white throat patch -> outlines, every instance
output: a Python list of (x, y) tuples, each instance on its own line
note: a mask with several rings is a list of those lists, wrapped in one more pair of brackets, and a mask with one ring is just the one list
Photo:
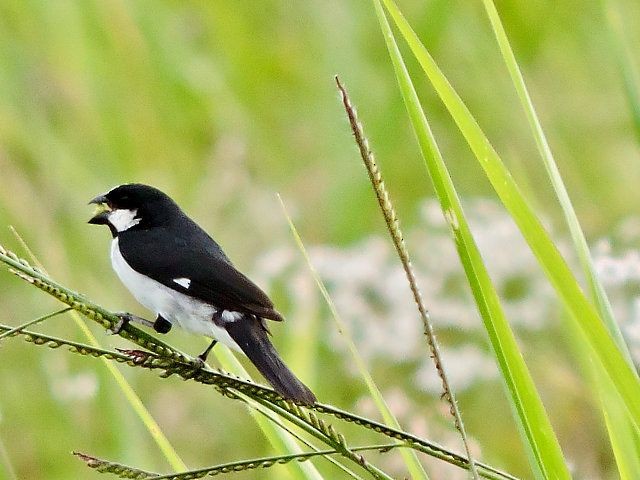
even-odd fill
[(140, 223), (141, 219), (136, 217), (137, 213), (137, 209), (133, 210), (125, 209), (117, 209), (110, 212), (108, 216), (108, 220), (111, 225), (119, 232), (123, 232)]

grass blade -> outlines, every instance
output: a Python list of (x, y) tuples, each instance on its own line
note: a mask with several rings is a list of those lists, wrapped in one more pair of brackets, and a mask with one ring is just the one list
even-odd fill
[[(302, 254), (317, 286), (328, 305), (340, 333), (345, 340), (357, 368), (386, 424), (397, 429), (401, 428), (399, 423), (388, 406), (359, 353), (347, 326), (343, 321), (336, 308), (334, 303), (317, 271), (313, 265), (302, 240), (290, 216), (280, 195), (277, 196), (297, 246)], [(401, 453), (412, 479), (429, 478), (418, 459), (415, 451), (402, 449)]]
[(43, 321), (72, 310), (71, 306), (57, 311), (47, 314), (25, 323), (18, 326), (10, 330), (0, 334), (0, 340), (11, 335), (16, 332), (20, 331), (25, 328), (43, 322)]
[[(246, 401), (250, 407), (249, 412), (260, 428), (265, 436), (274, 447), (280, 450), (290, 452), (296, 454), (302, 453), (302, 450), (294, 437), (288, 432), (273, 424), (268, 418), (272, 415), (271, 411), (257, 402), (251, 401)], [(243, 367), (235, 356), (226, 346), (218, 345), (214, 350), (214, 354), (224, 369), (243, 378), (250, 378), (249, 374)], [(289, 469), (289, 473), (294, 477), (298, 479), (322, 480), (322, 475), (311, 462), (296, 463), (291, 464), (293, 468)]]
[[(274, 427), (272, 423), (265, 421), (264, 417), (251, 410), (249, 411), (267, 438), (275, 447), (292, 452), (301, 452), (300, 448), (287, 432)], [(311, 463), (294, 463), (294, 467), (290, 471), (294, 477), (300, 480), (321, 480), (321, 475)], [(249, 378), (248, 374), (228, 350), (226, 353), (219, 347), (215, 353), (230, 371), (244, 377)], [(97, 341), (76, 312), (71, 312), (78, 324), (88, 338), (92, 346), (100, 347)], [(10, 228), (27, 253), (41, 270), (45, 271), (41, 264), (16, 230), (12, 226)], [(141, 418), (153, 436), (158, 435), (159, 427), (150, 416), (140, 412)], [(132, 388), (120, 385), (128, 400), (133, 392)], [(132, 399), (130, 403), (136, 411), (143, 406), (139, 400)], [(167, 449), (171, 446), (165, 443), (161, 437), (155, 441), (163, 449)], [(111, 363), (107, 363), (109, 370), (116, 369)], [(120, 374), (121, 379), (116, 377), (116, 381), (120, 384), (120, 380), (127, 382)], [(188, 468), (183, 464), (181, 468), (175, 471), (183, 471)], [(174, 463), (173, 468), (180, 467), (179, 463)], [(10, 333), (6, 331), (1, 337)], [(26, 328), (25, 324), (20, 328)]]
[(0, 459), (6, 473), (7, 479), (12, 480), (18, 480), (16, 473), (11, 461), (10, 457), (6, 449), (4, 442), (0, 436)]
[(586, 298), (573, 274), (531, 207), (522, 194), (500, 158), (470, 112), (455, 91), (401, 13), (393, 0), (382, 0), (416, 58), (460, 129), (502, 202), (512, 216), (550, 281), (571, 314), (568, 318), (577, 323), (585, 334), (593, 353), (593, 358), (602, 364), (622, 398), (636, 426), (640, 428), (640, 383), (636, 372), (627, 362), (591, 302)]
[(602, 285), (597, 276), (591, 257), (588, 246), (569, 196), (563, 182), (558, 168), (520, 70), (499, 17), (498, 13), (492, 0), (483, 0), (484, 6), (490, 21), (504, 60), (525, 113), (551, 183), (557, 196), (570, 232), (574, 245), (584, 273), (588, 281), (592, 297), (596, 302), (601, 317), (606, 323), (610, 331), (627, 360), (632, 363), (629, 351), (616, 321), (613, 317), (612, 309)]
[[(319, 419), (309, 411), (283, 399), (274, 390), (224, 372), (201, 367), (194, 358), (128, 323), (120, 332), (120, 336), (145, 349), (114, 352), (26, 330), (19, 331), (14, 334), (35, 345), (57, 348), (65, 346), (70, 352), (120, 362), (132, 367), (141, 367), (161, 372), (161, 377), (165, 378), (176, 375), (183, 379), (197, 382), (212, 387), (222, 395), (240, 400), (239, 394), (256, 399), (276, 413), (286, 412), (288, 418), (292, 415), (306, 426), (316, 429), (319, 425)], [(107, 329), (113, 328), (120, 320), (115, 314), (51, 279), (22, 259), (0, 245), (0, 261), (15, 270), (19, 278), (39, 289)], [(407, 432), (392, 428), (374, 420), (363, 417), (327, 404), (316, 403), (310, 408), (317, 412), (403, 442), (417, 450), (461, 468), (468, 469), (468, 459), (435, 443)], [(513, 475), (486, 464), (477, 462), (482, 474), (485, 478), (517, 480)], [(12, 326), (0, 325), (0, 331), (12, 330)], [(360, 466), (361, 460), (354, 458)]]
[(640, 470), (640, 441), (638, 432), (629, 418), (629, 414), (618, 394), (613, 387), (610, 380), (600, 368), (590, 364), (596, 370), (593, 374), (595, 384), (593, 388), (598, 394), (605, 423), (621, 480), (634, 480)]
[(534, 461), (532, 467), (544, 478), (570, 478), (561, 450), (532, 379), (519, 350), (513, 333), (507, 321), (492, 283), (470, 230), (456, 191), (418, 98), (380, 2), (375, 1), (376, 10), (401, 91), (428, 170), (445, 216), (455, 238), (457, 249), (487, 331), (509, 393), (508, 397), (524, 434), (523, 441)]
[[(318, 451), (321, 450), (311, 442), (295, 432), (276, 417), (276, 415), (271, 412), (267, 412), (266, 410), (258, 410), (264, 417), (279, 428), (286, 431), (299, 442), (314, 451)], [(362, 478), (337, 460), (329, 456), (322, 457), (331, 463), (335, 466), (343, 471), (352, 478), (356, 480), (362, 480)]]
[[(116, 366), (107, 360), (102, 359), (104, 365), (112, 376), (131, 407), (143, 424), (168, 462), (175, 471), (185, 471), (187, 467), (162, 431), (160, 427), (151, 414), (146, 408), (135, 391)], [(76, 311), (72, 311), (71, 314), (77, 326), (82, 332), (91, 346), (100, 348), (100, 345), (96, 338)], [(45, 269), (23, 239), (13, 227), (10, 227), (13, 233), (26, 251), (27, 255), (31, 257), (33, 261), (43, 273), (47, 274)]]
[[(523, 77), (514, 55), (493, 0), (482, 0), (502, 55), (525, 113), (551, 183), (557, 196), (585, 277), (588, 283), (590, 293), (602, 318), (629, 364), (633, 365), (629, 351), (617, 323), (614, 318), (610, 303), (603, 287), (596, 273), (587, 243), (567, 191), (562, 180), (556, 163), (531, 99)], [(588, 352), (583, 348), (577, 347), (576, 354), (583, 358), (582, 365), (592, 379), (591, 386), (599, 399), (605, 422), (621, 478), (633, 478), (630, 473), (640, 471), (640, 463), (637, 447), (638, 432), (630, 425), (630, 420), (622, 402), (606, 374), (596, 365), (588, 362)], [(612, 30), (614, 26), (614, 20), (621, 20), (613, 12), (611, 3), (606, 1)], [(611, 33), (622, 43), (618, 30)], [(624, 72), (625, 59), (619, 58)], [(632, 104), (634, 99), (631, 94), (630, 99)], [(579, 335), (575, 329), (574, 334)]]
[(632, 50), (625, 38), (623, 19), (619, 6), (615, 0), (602, 0), (602, 7), (608, 23), (609, 36), (623, 80), (623, 84), (629, 106), (633, 124), (638, 142), (640, 142), (640, 74), (635, 60), (637, 57)]

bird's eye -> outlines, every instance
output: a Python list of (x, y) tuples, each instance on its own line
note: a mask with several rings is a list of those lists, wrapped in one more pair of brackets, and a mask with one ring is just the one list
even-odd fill
[(117, 200), (118, 204), (124, 207), (125, 206), (129, 206), (127, 205), (131, 204), (131, 199), (129, 195), (123, 195)]

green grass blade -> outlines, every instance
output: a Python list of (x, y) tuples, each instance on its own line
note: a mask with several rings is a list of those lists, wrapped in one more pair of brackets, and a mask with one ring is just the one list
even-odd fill
[(626, 94), (635, 131), (638, 142), (640, 142), (640, 75), (636, 61), (637, 56), (636, 52), (632, 52), (631, 48), (625, 39), (623, 19), (619, 6), (615, 0), (602, 0), (602, 8), (607, 19), (610, 39), (622, 77), (624, 89)]
[(471, 233), (454, 186), (447, 170), (400, 53), (380, 2), (376, 0), (376, 9), (383, 33), (411, 122), (418, 139), (424, 159), (442, 208), (456, 241), (456, 246), (486, 328), (508, 391), (510, 401), (525, 437), (523, 441), (533, 459), (533, 469), (544, 478), (570, 478), (563, 456), (547, 415), (518, 347), (513, 333), (505, 317), (497, 295)]
[[(126, 397), (164, 453), (168, 461), (171, 456), (170, 464), (178, 471), (188, 470), (179, 458), (173, 458), (172, 448), (166, 439), (158, 436), (161, 432), (158, 425), (148, 412), (144, 413), (141, 409), (146, 410), (131, 388), (115, 366), (103, 359), (108, 368), (116, 379)], [(288, 433), (277, 428), (270, 422), (253, 410), (249, 411), (265, 435), (274, 446), (290, 452), (301, 452), (300, 447)], [(290, 469), (290, 473), (299, 480), (322, 480), (321, 475), (311, 463), (294, 463), (295, 467)], [(215, 353), (223, 363), (229, 366), (229, 371), (249, 379), (248, 374), (237, 360), (229, 351), (223, 353), (219, 347)], [(45, 272), (44, 268), (24, 240), (14, 228), (9, 227), (27, 254), (40, 269)], [(71, 312), (77, 324), (85, 334), (93, 347), (100, 347), (96, 339), (77, 313)], [(131, 397), (132, 392), (136, 398)]]
[(587, 373), (594, 396), (600, 403), (605, 424), (621, 480), (634, 480), (640, 470), (640, 449), (638, 443), (638, 432), (629, 418), (629, 413), (622, 402), (609, 377), (602, 371), (602, 367), (597, 363), (591, 362), (587, 351), (588, 345), (582, 332), (574, 322), (567, 322), (571, 338), (578, 338), (583, 341), (570, 342), (575, 352), (576, 356)]
[[(255, 402), (248, 403), (253, 407), (248, 411), (258, 425), (269, 442), (277, 449), (293, 453), (302, 453), (302, 449), (291, 434), (275, 425), (265, 417), (271, 415), (270, 410)], [(217, 345), (213, 352), (224, 369), (243, 378), (251, 378), (249, 374), (230, 350), (225, 346), (221, 345)], [(323, 477), (313, 464), (309, 462), (294, 462), (288, 472), (295, 478), (302, 480), (322, 480)]]
[(70, 306), (57, 311), (44, 315), (28, 322), (22, 324), (4, 333), (0, 334), (0, 340), (11, 335), (16, 332), (20, 331), (25, 328), (42, 322), (46, 320), (67, 312), (73, 310)]
[(483, 0), (483, 2), (502, 55), (525, 113), (551, 183), (557, 196), (570, 232), (573, 242), (585, 276), (589, 284), (591, 295), (595, 299), (601, 318), (605, 320), (606, 324), (621, 350), (631, 365), (631, 357), (626, 344), (617, 323), (613, 317), (611, 306), (593, 265), (587, 242), (581, 228), (576, 214), (540, 122), (525, 83), (494, 4), (492, 0)]
[(635, 480), (640, 470), (640, 448), (638, 431), (630, 420), (628, 412), (608, 377), (602, 372), (598, 371), (594, 375), (594, 389), (598, 394), (607, 430), (621, 480)]
[[(310, 441), (302, 437), (302, 435), (293, 431), (293, 429), (284, 424), (284, 422), (277, 418), (277, 416), (271, 412), (264, 409), (258, 409), (259, 413), (265, 418), (275, 425), (280, 429), (285, 430), (299, 442), (314, 451), (318, 451), (321, 450)], [(337, 460), (329, 456), (325, 456), (324, 459), (332, 463), (337, 467), (356, 480), (362, 480), (362, 478)]]
[(430, 314), (423, 299), (423, 295), (418, 285), (416, 277), (400, 226), (399, 220), (379, 168), (376, 162), (354, 108), (345, 89), (336, 75), (335, 79), (362, 161), (366, 168), (370, 182), (375, 194), (388, 231), (405, 274), (406, 279), (422, 322), (423, 331), (432, 361), (440, 381), (442, 391), (441, 397), (448, 405), (455, 427), (460, 435), (469, 463), (470, 470), (474, 479), (478, 477), (476, 465), (470, 447), (461, 413), (444, 364)]
[[(584, 275), (587, 280), (591, 295), (602, 318), (629, 364), (633, 365), (630, 353), (617, 323), (614, 319), (610, 303), (595, 270), (586, 240), (564, 184), (526, 86), (525, 82), (514, 55), (498, 13), (492, 0), (483, 0), (484, 5), (500, 50), (525, 113), (551, 183), (556, 193), (571, 235)], [(633, 478), (629, 473), (640, 471), (640, 460), (637, 449), (637, 431), (631, 426), (629, 417), (620, 398), (603, 371), (584, 359), (583, 365), (593, 379), (591, 384), (599, 399), (605, 422), (620, 474), (622, 478)], [(583, 348), (577, 348), (577, 355), (588, 358), (588, 352)], [(610, 7), (610, 2), (605, 2)]]
[(572, 315), (567, 318), (577, 322), (585, 334), (592, 349), (594, 358), (601, 363), (618, 391), (631, 415), (636, 426), (640, 426), (640, 385), (637, 374), (627, 362), (594, 307), (585, 296), (571, 271), (531, 207), (522, 194), (500, 158), (470, 112), (455, 91), (392, 0), (383, 0), (385, 5), (418, 61), (463, 134), (496, 192), (516, 223), (556, 291)]
[[(116, 382), (132, 409), (140, 419), (143, 424), (168, 462), (175, 471), (185, 471), (187, 467), (171, 444), (158, 424), (150, 413), (146, 408), (134, 390), (117, 367), (107, 360), (102, 358), (103, 363)], [(89, 328), (76, 311), (72, 311), (71, 314), (74, 321), (78, 327), (82, 332), (91, 346), (100, 348), (100, 344)], [(45, 268), (15, 229), (10, 228), (27, 253), (42, 272), (46, 274)]]
[(13, 466), (9, 455), (6, 449), (5, 444), (0, 436), (0, 462), (3, 466), (3, 470), (4, 470), (6, 474), (6, 478), (9, 480), (18, 480), (15, 470)]
[[(177, 452), (173, 447), (156, 421), (144, 405), (135, 391), (117, 367), (112, 363), (102, 358), (103, 363), (115, 380), (132, 409), (140, 419), (158, 446), (167, 461), (175, 471), (182, 471), (187, 468)], [(74, 318), (86, 337), (89, 344), (96, 347), (100, 347), (99, 343), (93, 334), (82, 320), (77, 312), (71, 312)]]
[[(303, 256), (314, 280), (323, 297), (327, 303), (340, 333), (346, 342), (354, 362), (386, 424), (397, 429), (401, 429), (400, 424), (389, 408), (359, 352), (355, 344), (347, 326), (343, 321), (321, 278), (313, 265), (302, 240), (286, 208), (282, 198), (278, 195), (278, 199), (296, 244)], [(418, 459), (414, 450), (402, 449), (401, 453), (412, 479), (428, 479), (428, 476)]]
[[(309, 422), (300, 418), (285, 408), (283, 404), (279, 404), (271, 403), (270, 408), (284, 418), (306, 431), (306, 432), (340, 452), (342, 456), (352, 461), (368, 473), (369, 475), (378, 480), (394, 480), (388, 474), (369, 462), (363, 457), (354, 453), (347, 444), (345, 437), (331, 426), (321, 421), (316, 416), (314, 421)], [(254, 398), (258, 403), (265, 404), (265, 400), (260, 398)]]

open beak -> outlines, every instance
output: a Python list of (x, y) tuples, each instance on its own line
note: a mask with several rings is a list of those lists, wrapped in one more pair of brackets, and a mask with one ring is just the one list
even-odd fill
[(87, 223), (92, 224), (101, 225), (108, 224), (108, 216), (111, 210), (109, 206), (107, 197), (103, 195), (99, 195), (92, 199), (88, 204), (95, 204), (96, 208), (93, 217)]

